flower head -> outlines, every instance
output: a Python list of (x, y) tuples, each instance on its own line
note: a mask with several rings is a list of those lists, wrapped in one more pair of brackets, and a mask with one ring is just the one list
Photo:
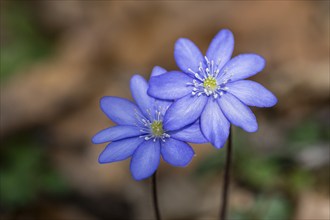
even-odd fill
[(148, 92), (151, 96), (162, 99), (175, 100), (168, 110), (164, 117), (164, 129), (179, 129), (199, 119), (202, 132), (207, 140), (218, 148), (222, 147), (228, 138), (230, 123), (240, 127), (249, 132), (254, 132), (258, 130), (258, 125), (255, 116), (248, 106), (265, 107), (271, 107), (277, 103), (276, 97), (269, 91), (261, 85), (255, 82), (245, 79), (254, 75), (261, 71), (265, 65), (265, 59), (256, 54), (241, 54), (231, 59), (234, 46), (234, 39), (231, 31), (224, 29), (217, 34), (212, 41), (204, 57), (200, 51), (193, 42), (188, 39), (181, 38), (176, 42), (174, 54), (176, 62), (181, 71), (171, 71), (156, 77), (151, 78)]
[[(200, 130), (198, 122), (191, 124), (181, 129), (165, 129), (163, 125), (163, 118), (168, 108), (172, 102), (152, 98), (147, 94), (148, 84), (143, 77), (136, 75), (131, 78), (130, 88), (136, 104), (128, 100), (121, 98), (109, 96), (103, 97), (100, 102), (101, 109), (117, 125), (103, 130), (98, 133), (93, 137), (92, 142), (96, 144), (110, 142), (105, 149), (99, 156), (99, 163), (109, 163), (124, 160), (132, 156), (130, 167), (131, 173), (136, 180), (144, 179), (152, 175), (156, 170), (160, 162), (161, 155), (165, 161), (174, 166), (186, 166), (191, 160), (194, 154), (193, 150), (186, 142), (202, 143), (206, 141)], [(159, 67), (155, 67), (152, 72), (152, 76), (159, 76), (167, 71)]]

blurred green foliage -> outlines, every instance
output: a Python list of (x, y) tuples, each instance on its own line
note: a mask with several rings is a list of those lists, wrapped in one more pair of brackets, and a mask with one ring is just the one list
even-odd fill
[[(7, 209), (14, 209), (25, 205), (37, 198), (42, 193), (47, 193), (54, 194), (66, 192), (67, 186), (50, 165), (46, 155), (45, 149), (29, 134), (25, 134), (18, 137), (14, 137), (2, 143), (0, 169), (0, 204)], [(1, 10), (1, 35), (0, 66), (0, 77), (1, 83), (5, 82), (8, 78), (23, 68), (27, 67), (31, 64), (49, 56), (52, 52), (53, 47), (53, 43), (50, 38), (44, 35), (35, 21), (33, 11), (30, 7), (34, 7), (27, 2), (7, 1), (5, 5), (5, 9)]]
[(6, 10), (2, 10), (1, 18), (3, 26), (1, 31), (3, 31), (1, 38), (0, 63), (0, 78), (1, 82), (5, 81), (9, 76), (15, 73), (22, 68), (27, 67), (32, 63), (50, 55), (52, 51), (52, 43), (49, 38), (44, 36), (38, 26), (33, 20), (32, 11), (27, 9), (27, 4), (13, 1), (14, 2), (6, 2)]
[[(315, 183), (318, 177), (317, 172), (309, 170), (303, 166), (299, 165), (295, 155), (313, 144), (328, 141), (329, 130), (326, 124), (318, 122), (317, 120), (306, 120), (297, 125), (283, 137), (285, 139), (283, 145), (271, 150), (271, 152), (260, 151), (262, 146), (254, 147), (248, 137), (249, 134), (244, 132), (239, 129), (234, 130), (233, 140), (234, 146), (234, 157), (232, 173), (236, 183), (250, 191), (254, 192), (254, 196), (257, 202), (248, 210), (231, 210), (231, 219), (240, 220), (248, 220), (252, 219), (259, 220), (275, 220), (279, 219), (283, 220), (290, 219), (294, 210), (294, 198), (301, 192), (312, 187)], [(194, 174), (195, 177), (200, 177), (211, 176), (223, 169), (225, 161), (225, 150), (218, 150), (215, 154), (211, 154), (202, 161), (197, 167)]]
[(304, 143), (303, 146), (304, 146), (321, 141), (328, 141), (330, 132), (329, 131), (329, 124), (327, 123), (323, 123), (317, 120), (308, 119), (308, 120), (303, 121), (298, 125), (288, 134), (288, 138), (287, 138), (290, 143), (297, 143), (299, 144)]
[(270, 195), (260, 195), (257, 199), (255, 204), (253, 208), (252, 209), (242, 210), (234, 210), (231, 212), (230, 219), (235, 220), (252, 220), (250, 219), (257, 220), (281, 220), (290, 219), (290, 215), (292, 211), (292, 206), (284, 196), (278, 195), (268, 196)]
[(0, 196), (1, 205), (8, 210), (23, 206), (35, 200), (42, 194), (52, 194), (60, 195), (65, 193), (68, 191), (68, 187), (63, 180), (55, 171), (47, 159), (46, 152), (37, 142), (30, 137), (22, 136), (24, 137), (18, 137), (5, 143), (1, 153), (0, 180), (0, 190), (1, 198)]

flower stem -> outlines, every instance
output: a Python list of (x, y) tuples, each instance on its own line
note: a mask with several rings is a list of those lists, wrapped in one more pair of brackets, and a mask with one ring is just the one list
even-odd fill
[(230, 173), (231, 168), (232, 154), (232, 130), (230, 125), (229, 133), (228, 144), (226, 152), (226, 160), (224, 176), (223, 188), (222, 195), (222, 204), (220, 212), (220, 220), (224, 220), (226, 219), (227, 209), (228, 200), (229, 192)]
[(156, 174), (157, 176), (157, 171), (153, 174), (152, 179), (152, 189), (153, 201), (154, 207), (156, 218), (156, 220), (161, 220), (159, 208), (158, 204), (157, 189), (157, 181)]

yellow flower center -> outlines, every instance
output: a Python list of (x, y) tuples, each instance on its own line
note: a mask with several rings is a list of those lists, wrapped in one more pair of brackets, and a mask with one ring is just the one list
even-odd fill
[(157, 137), (161, 137), (164, 133), (162, 121), (156, 121), (158, 120), (154, 121), (153, 121), (151, 125), (152, 134)]
[(211, 76), (208, 76), (204, 81), (203, 86), (205, 86), (203, 87), (212, 91), (215, 91), (216, 90), (218, 85), (217, 86), (217, 82), (215, 78)]

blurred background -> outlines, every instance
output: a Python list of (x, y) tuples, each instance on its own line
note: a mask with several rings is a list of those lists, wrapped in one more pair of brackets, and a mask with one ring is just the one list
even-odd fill
[[(129, 79), (135, 72), (148, 77), (155, 64), (170, 70), (177, 69), (173, 56), (174, 42), (180, 37), (189, 37), (205, 52), (213, 36), (222, 28), (232, 29), (236, 41), (234, 54), (253, 52), (260, 54), (267, 59), (267, 68), (253, 78), (275, 93), (280, 102), (273, 108), (253, 109), (259, 121), (259, 132), (247, 133), (236, 127), (233, 132), (235, 150), (230, 199), (230, 219), (241, 220), (318, 220), (330, 218), (329, 203), (329, 133), (330, 129), (329, 88), (329, 1), (225, 1), (219, 2), (173, 1), (163, 2), (139, 1), (1, 1), (1, 27), (1, 80), (0, 215), (2, 220), (67, 220), (154, 219), (151, 195), (150, 180), (134, 181), (129, 173), (129, 161), (100, 165), (97, 160), (105, 145), (93, 145), (90, 140), (95, 133), (114, 124), (99, 110), (99, 99), (106, 95), (130, 98)], [(162, 162), (158, 172), (159, 200), (164, 219), (175, 220), (216, 219), (219, 211), (225, 149), (217, 150), (210, 145), (194, 145), (197, 156), (187, 168), (175, 168)]]

